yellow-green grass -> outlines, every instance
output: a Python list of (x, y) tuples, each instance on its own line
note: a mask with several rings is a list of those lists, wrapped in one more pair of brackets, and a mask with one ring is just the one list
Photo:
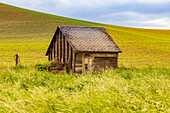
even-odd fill
[(169, 94), (170, 88), (169, 84), (170, 80), (170, 71), (165, 68), (143, 68), (139, 69), (135, 68), (120, 68), (117, 70), (109, 70), (106, 72), (95, 74), (88, 74), (84, 75), (70, 74), (71, 75), (63, 74), (53, 74), (47, 71), (39, 71), (32, 67), (24, 66), (21, 65), (17, 67), (12, 66), (8, 67), (4, 66), (0, 67), (0, 112), (34, 112), (38, 113), (47, 112), (79, 112), (77, 113), (86, 112), (102, 113), (104, 112), (108, 113), (113, 112), (169, 112), (170, 100)]
[(145, 67), (149, 66), (162, 67), (170, 67), (170, 30), (156, 30), (142, 29), (123, 27), (118, 26), (101, 24), (97, 23), (90, 22), (78, 20), (47, 14), (42, 13), (23, 9), (11, 6), (4, 4), (0, 4), (0, 65), (9, 65), (14, 64), (14, 55), (19, 53), (21, 64), (32, 64), (36, 62), (43, 62), (47, 60), (47, 57), (44, 55), (47, 49), (55, 31), (58, 25), (77, 26), (98, 26), (105, 27), (110, 34), (118, 45), (123, 52), (119, 55), (119, 65), (122, 65), (136, 67)]
[[(163, 67), (161, 66), (169, 67), (170, 59), (170, 33), (169, 31), (157, 31), (161, 33), (157, 36), (156, 35), (156, 30), (148, 30), (148, 34), (146, 33), (140, 33), (145, 31), (146, 30), (142, 31), (144, 29), (138, 29), (126, 28), (129, 30), (118, 30), (114, 28), (107, 28), (107, 29), (111, 35), (115, 40), (121, 48), (121, 49), (123, 52), (124, 53), (120, 54), (119, 61), (120, 64), (124, 64), (127, 66), (134, 66), (141, 67), (152, 66)], [(166, 34), (169, 32), (169, 35)], [(155, 35), (154, 33), (155, 31)]]

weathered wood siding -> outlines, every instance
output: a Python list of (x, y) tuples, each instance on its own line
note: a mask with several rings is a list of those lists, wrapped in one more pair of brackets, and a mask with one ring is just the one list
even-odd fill
[(118, 67), (118, 60), (117, 62), (118, 57), (118, 53), (109, 54), (105, 53), (101, 53), (103, 54), (94, 54), (94, 59), (93, 64), (95, 73), (97, 71), (99, 71), (103, 69), (106, 70), (104, 69), (110, 68), (117, 69)]
[(82, 73), (83, 68), (82, 63), (82, 55), (84, 54), (80, 53), (76, 53), (75, 56), (75, 72), (78, 73)]
[[(103, 69), (112, 68), (117, 69), (118, 67), (118, 53), (79, 53), (75, 52), (69, 43), (66, 38), (60, 30), (59, 31), (58, 30), (54, 36), (54, 38), (48, 54), (48, 60), (54, 60), (54, 59), (59, 61), (68, 65), (70, 71), (71, 70), (73, 71), (71, 72), (82, 73), (87, 73), (92, 71), (95, 72), (99, 71)], [(92, 55), (92, 58), (89, 58), (85, 58), (86, 54)], [(87, 68), (87, 63), (85, 66), (85, 60), (88, 59), (88, 69)], [(93, 63), (89, 63), (89, 61), (91, 62)]]
[(69, 70), (73, 70), (71, 71), (75, 72), (75, 65), (76, 59), (76, 55), (73, 50), (71, 46), (70, 46), (68, 42), (65, 38), (65, 37), (62, 33), (61, 31), (58, 31), (55, 36), (55, 40), (54, 38), (52, 45), (50, 49), (50, 51), (48, 55), (48, 60), (54, 60), (54, 59), (67, 64), (69, 65)]
[[(110, 68), (117, 69), (118, 67), (118, 62), (117, 64), (118, 60), (117, 61), (118, 57), (118, 53), (111, 53), (113, 54), (109, 53), (93, 53), (93, 59), (92, 66), (93, 72), (97, 72), (103, 70), (104, 68), (104, 70), (108, 68)], [(78, 73), (83, 73), (85, 72), (84, 59), (84, 54), (86, 53), (76, 53), (75, 58), (75, 72)]]

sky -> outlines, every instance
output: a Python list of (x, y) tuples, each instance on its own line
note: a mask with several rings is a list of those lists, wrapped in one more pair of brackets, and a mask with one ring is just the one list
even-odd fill
[(102, 23), (121, 26), (132, 27), (140, 28), (157, 29), (170, 29), (170, 0), (0, 0), (0, 2), (28, 9), (42, 12), (56, 15), (61, 16), (72, 18), (89, 21)]

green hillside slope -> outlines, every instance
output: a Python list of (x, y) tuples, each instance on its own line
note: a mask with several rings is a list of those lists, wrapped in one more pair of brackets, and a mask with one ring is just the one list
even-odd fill
[(32, 34), (32, 35), (39, 34), (48, 34), (52, 33), (53, 34), (55, 30), (58, 25), (62, 25), (81, 26), (89, 25), (87, 26), (93, 26), (96, 24), (88, 22), (80, 21), (73, 19), (65, 18), (57, 16), (41, 13), (33, 11), (27, 10), (20, 8), (15, 7), (3, 4), (0, 4), (0, 12), (1, 16), (0, 20), (1, 24), (1, 32), (0, 37), (9, 36), (20, 36)]
[(18, 53), (23, 64), (31, 64), (37, 62), (45, 61), (48, 59), (44, 55), (52, 37), (58, 25), (77, 26), (101, 26), (105, 27), (119, 46), (123, 52), (119, 57), (119, 63), (120, 65), (140, 67), (144, 67), (150, 65), (158, 67), (161, 66), (170, 67), (170, 30), (154, 30), (142, 29), (123, 27), (118, 26), (108, 25), (84, 21), (73, 19), (57, 16), (42, 13), (15, 7), (1, 3), (0, 6), (0, 61), (2, 65), (14, 64), (14, 54)]

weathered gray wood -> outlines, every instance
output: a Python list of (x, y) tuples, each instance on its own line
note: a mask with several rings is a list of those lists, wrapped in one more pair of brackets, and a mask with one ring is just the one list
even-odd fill
[(75, 67), (82, 67), (82, 64), (75, 64)]
[(68, 41), (67, 42), (67, 60), (69, 63), (69, 59), (70, 55), (68, 54), (70, 54), (69, 49), (70, 51), (70, 47)]
[(49, 52), (49, 61), (51, 61), (51, 52)]
[(65, 60), (66, 64), (68, 61), (67, 58), (68, 60), (67, 51), (67, 42), (65, 38)]
[(70, 45), (69, 47), (69, 70), (73, 69), (72, 68), (72, 49)]
[(56, 40), (57, 52), (56, 51), (57, 55), (57, 61), (59, 58), (59, 33), (57, 31)]
[(54, 58), (54, 48), (53, 46), (51, 52), (52, 50), (51, 54), (52, 52), (52, 61)]
[(53, 57), (55, 60), (55, 40), (53, 43)]
[(118, 55), (117, 53), (116, 61), (116, 65), (115, 69), (119, 68), (118, 67)]
[(111, 53), (113, 54), (109, 53), (96, 53), (95, 52), (94, 57), (117, 57), (118, 53)]
[(113, 69), (117, 68), (117, 57), (95, 57), (94, 60), (94, 64), (93, 62), (94, 67), (94, 71), (98, 70), (99, 69), (100, 71), (100, 67), (102, 69), (115, 68)]
[(76, 58), (75, 63), (78, 64), (82, 64), (82, 54), (76, 54)]
[(78, 73), (82, 73), (83, 68), (82, 65), (82, 53), (76, 53), (75, 62), (75, 72)]
[(76, 60), (76, 64), (81, 64), (82, 66), (82, 61)]
[(48, 54), (48, 59), (50, 62), (50, 51)]
[(84, 52), (81, 57), (82, 57), (82, 72), (85, 73), (85, 69), (84, 62)]
[(82, 67), (75, 67), (75, 72), (78, 73), (82, 73)]
[(55, 40), (54, 46), (55, 48), (55, 58), (56, 60), (58, 56), (57, 55), (57, 35), (56, 33)]
[(62, 34), (62, 62), (65, 62), (65, 38)]
[(63, 63), (62, 58), (62, 51), (63, 53), (62, 48), (63, 50), (62, 44), (63, 40), (62, 36), (62, 32), (60, 30), (60, 58), (59, 58), (61, 63), (62, 61)]
[(76, 55), (72, 49), (72, 72), (75, 72), (75, 57)]
[(50, 62), (52, 59), (52, 51), (50, 47)]
[(61, 46), (60, 41), (61, 41), (60, 36), (61, 35), (59, 30), (58, 41), (58, 60), (61, 61), (60, 56), (61, 58), (61, 51), (60, 53), (61, 49), (61, 47), (60, 44)]
[(52, 59), (52, 49), (50, 49), (50, 62)]

